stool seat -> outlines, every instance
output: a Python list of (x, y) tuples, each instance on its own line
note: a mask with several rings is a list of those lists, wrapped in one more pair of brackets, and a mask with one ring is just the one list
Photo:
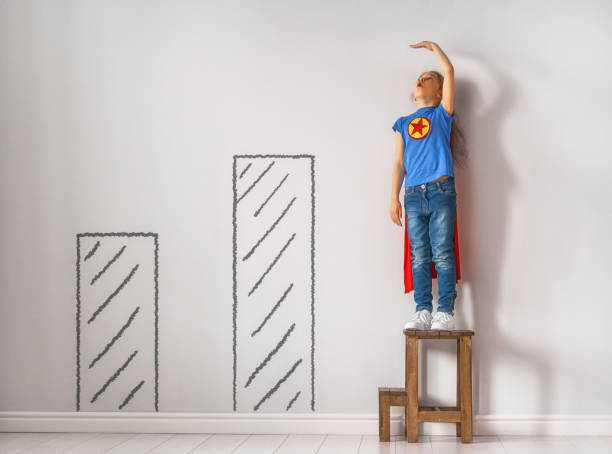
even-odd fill
[(432, 339), (445, 338), (445, 339), (452, 338), (458, 339), (463, 336), (474, 336), (474, 330), (429, 330), (407, 329), (402, 330), (406, 336), (413, 337), (428, 339)]
[[(390, 406), (405, 406), (406, 440), (415, 443), (418, 439), (418, 422), (449, 422), (456, 423), (456, 434), (461, 437), (462, 443), (472, 443), (472, 380), (471, 339), (474, 334), (474, 330), (426, 330), (404, 329), (406, 345), (406, 362), (405, 366), (406, 386), (402, 388), (379, 387), (379, 438), (381, 442), (390, 441)], [(457, 406), (418, 406), (418, 339), (457, 339)]]

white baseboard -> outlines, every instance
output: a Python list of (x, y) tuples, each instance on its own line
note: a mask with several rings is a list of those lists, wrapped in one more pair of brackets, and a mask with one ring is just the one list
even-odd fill
[[(340, 414), (324, 413), (302, 414), (278, 413), (190, 413), (146, 412), (53, 412), (5, 411), (0, 413), (0, 432), (96, 432), (151, 433), (188, 433), (311, 434), (378, 434), (378, 414)], [(571, 435), (612, 436), (612, 415), (473, 415), (473, 435)], [(419, 433), (426, 435), (452, 435), (456, 433), (454, 423), (426, 423), (419, 423)], [(391, 416), (391, 435), (401, 435), (403, 430), (403, 416)]]

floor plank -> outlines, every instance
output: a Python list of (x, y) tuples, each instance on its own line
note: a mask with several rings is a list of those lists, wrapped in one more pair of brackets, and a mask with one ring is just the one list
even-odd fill
[(249, 438), (249, 434), (214, 434), (208, 438), (200, 445), (197, 448), (190, 452), (190, 454), (219, 454), (230, 453)]
[(177, 454), (188, 453), (203, 443), (214, 434), (173, 434), (173, 436), (158, 446), (147, 452), (147, 454)]
[(0, 454), (13, 454), (23, 450), (32, 449), (38, 445), (54, 438), (60, 437), (62, 433), (47, 432), (43, 433), (27, 433), (20, 433), (15, 436), (1, 442), (0, 445)]
[(70, 449), (63, 452), (62, 454), (100, 454), (121, 444), (138, 435), (137, 434), (129, 433), (101, 433), (96, 436)]
[(576, 453), (581, 454), (607, 454), (612, 453), (612, 436), (565, 436), (569, 443), (576, 448)]
[[(393, 454), (401, 451), (396, 451), (397, 447), (397, 440), (403, 438), (396, 436), (390, 436), (390, 442), (380, 442), (378, 433), (375, 435), (363, 435), (361, 439), (360, 445), (358, 450), (358, 454)], [(430, 451), (405, 451), (408, 452), (418, 452), (430, 454)]]
[(274, 453), (278, 448), (286, 439), (289, 436), (285, 434), (252, 434), (241, 444), (240, 444), (236, 450), (232, 451), (232, 454), (245, 454), (262, 453), (260, 454)]
[(362, 435), (354, 435), (328, 434), (317, 453), (318, 454), (353, 454), (358, 453), (362, 439)]
[(500, 435), (499, 438), (507, 454), (576, 454), (576, 449), (565, 436), (538, 436)]
[(275, 452), (275, 454), (315, 454), (323, 442), (326, 436), (319, 434), (290, 434), (279, 447)]
[(467, 452), (475, 454), (506, 454), (503, 445), (497, 436), (472, 436), (472, 443), (462, 443), (460, 437), (452, 436), (432, 436), (430, 438), (433, 454), (451, 454), (463, 452)]
[(61, 433), (58, 437), (54, 437), (36, 446), (27, 448), (20, 452), (31, 454), (57, 454), (65, 452), (65, 451), (99, 435), (98, 433), (78, 432), (76, 433)]
[(173, 436), (170, 434), (153, 434), (147, 433), (145, 434), (140, 434), (104, 452), (108, 454), (143, 454), (158, 446)]

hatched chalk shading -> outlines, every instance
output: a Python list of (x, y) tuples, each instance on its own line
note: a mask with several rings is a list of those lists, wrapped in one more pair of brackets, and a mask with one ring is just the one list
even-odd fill
[(158, 406), (158, 235), (154, 233), (79, 233), (77, 237), (76, 285), (77, 289), (76, 332), (77, 342), (76, 367), (76, 411), (159, 411)]
[(314, 292), (315, 272), (314, 267), (315, 185), (313, 155), (235, 155), (233, 161), (233, 408), (237, 411), (278, 412), (282, 411), (301, 412), (315, 409), (315, 332)]

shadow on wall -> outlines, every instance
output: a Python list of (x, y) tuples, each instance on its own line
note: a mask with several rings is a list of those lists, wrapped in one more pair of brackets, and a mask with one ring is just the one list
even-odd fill
[[(473, 344), (473, 414), (487, 414), (492, 412), (493, 372), (508, 364), (522, 365), (523, 370), (536, 374), (539, 382), (537, 411), (542, 414), (550, 412), (552, 398), (547, 391), (552, 380), (548, 358), (534, 350), (519, 349), (511, 338), (502, 336), (508, 330), (498, 324), (499, 298), (502, 289), (513, 288), (503, 274), (504, 257), (507, 253), (507, 227), (510, 223), (510, 196), (517, 192), (515, 175), (507, 160), (501, 136), (504, 119), (518, 95), (518, 84), (480, 57), (464, 52), (453, 53), (453, 61), (457, 70), (455, 104), (467, 142), (468, 158), (465, 168), (459, 169), (456, 181), (459, 230), (461, 234), (461, 258), (462, 278), (459, 283), (456, 311), (460, 325), (462, 320), (469, 320), (468, 313), (471, 309), (475, 334)], [(427, 350), (435, 345), (448, 353), (449, 357), (455, 357), (456, 343), (432, 343), (425, 340), (423, 346), (421, 373), (427, 374)], [(427, 381), (424, 375), (418, 379), (422, 385), (422, 396), (428, 405), (446, 405), (438, 399), (428, 396)], [(462, 305), (464, 291), (469, 288), (473, 308)], [(473, 75), (469, 80), (461, 77), (459, 71)], [(472, 285), (471, 276), (478, 276), (477, 285)]]

